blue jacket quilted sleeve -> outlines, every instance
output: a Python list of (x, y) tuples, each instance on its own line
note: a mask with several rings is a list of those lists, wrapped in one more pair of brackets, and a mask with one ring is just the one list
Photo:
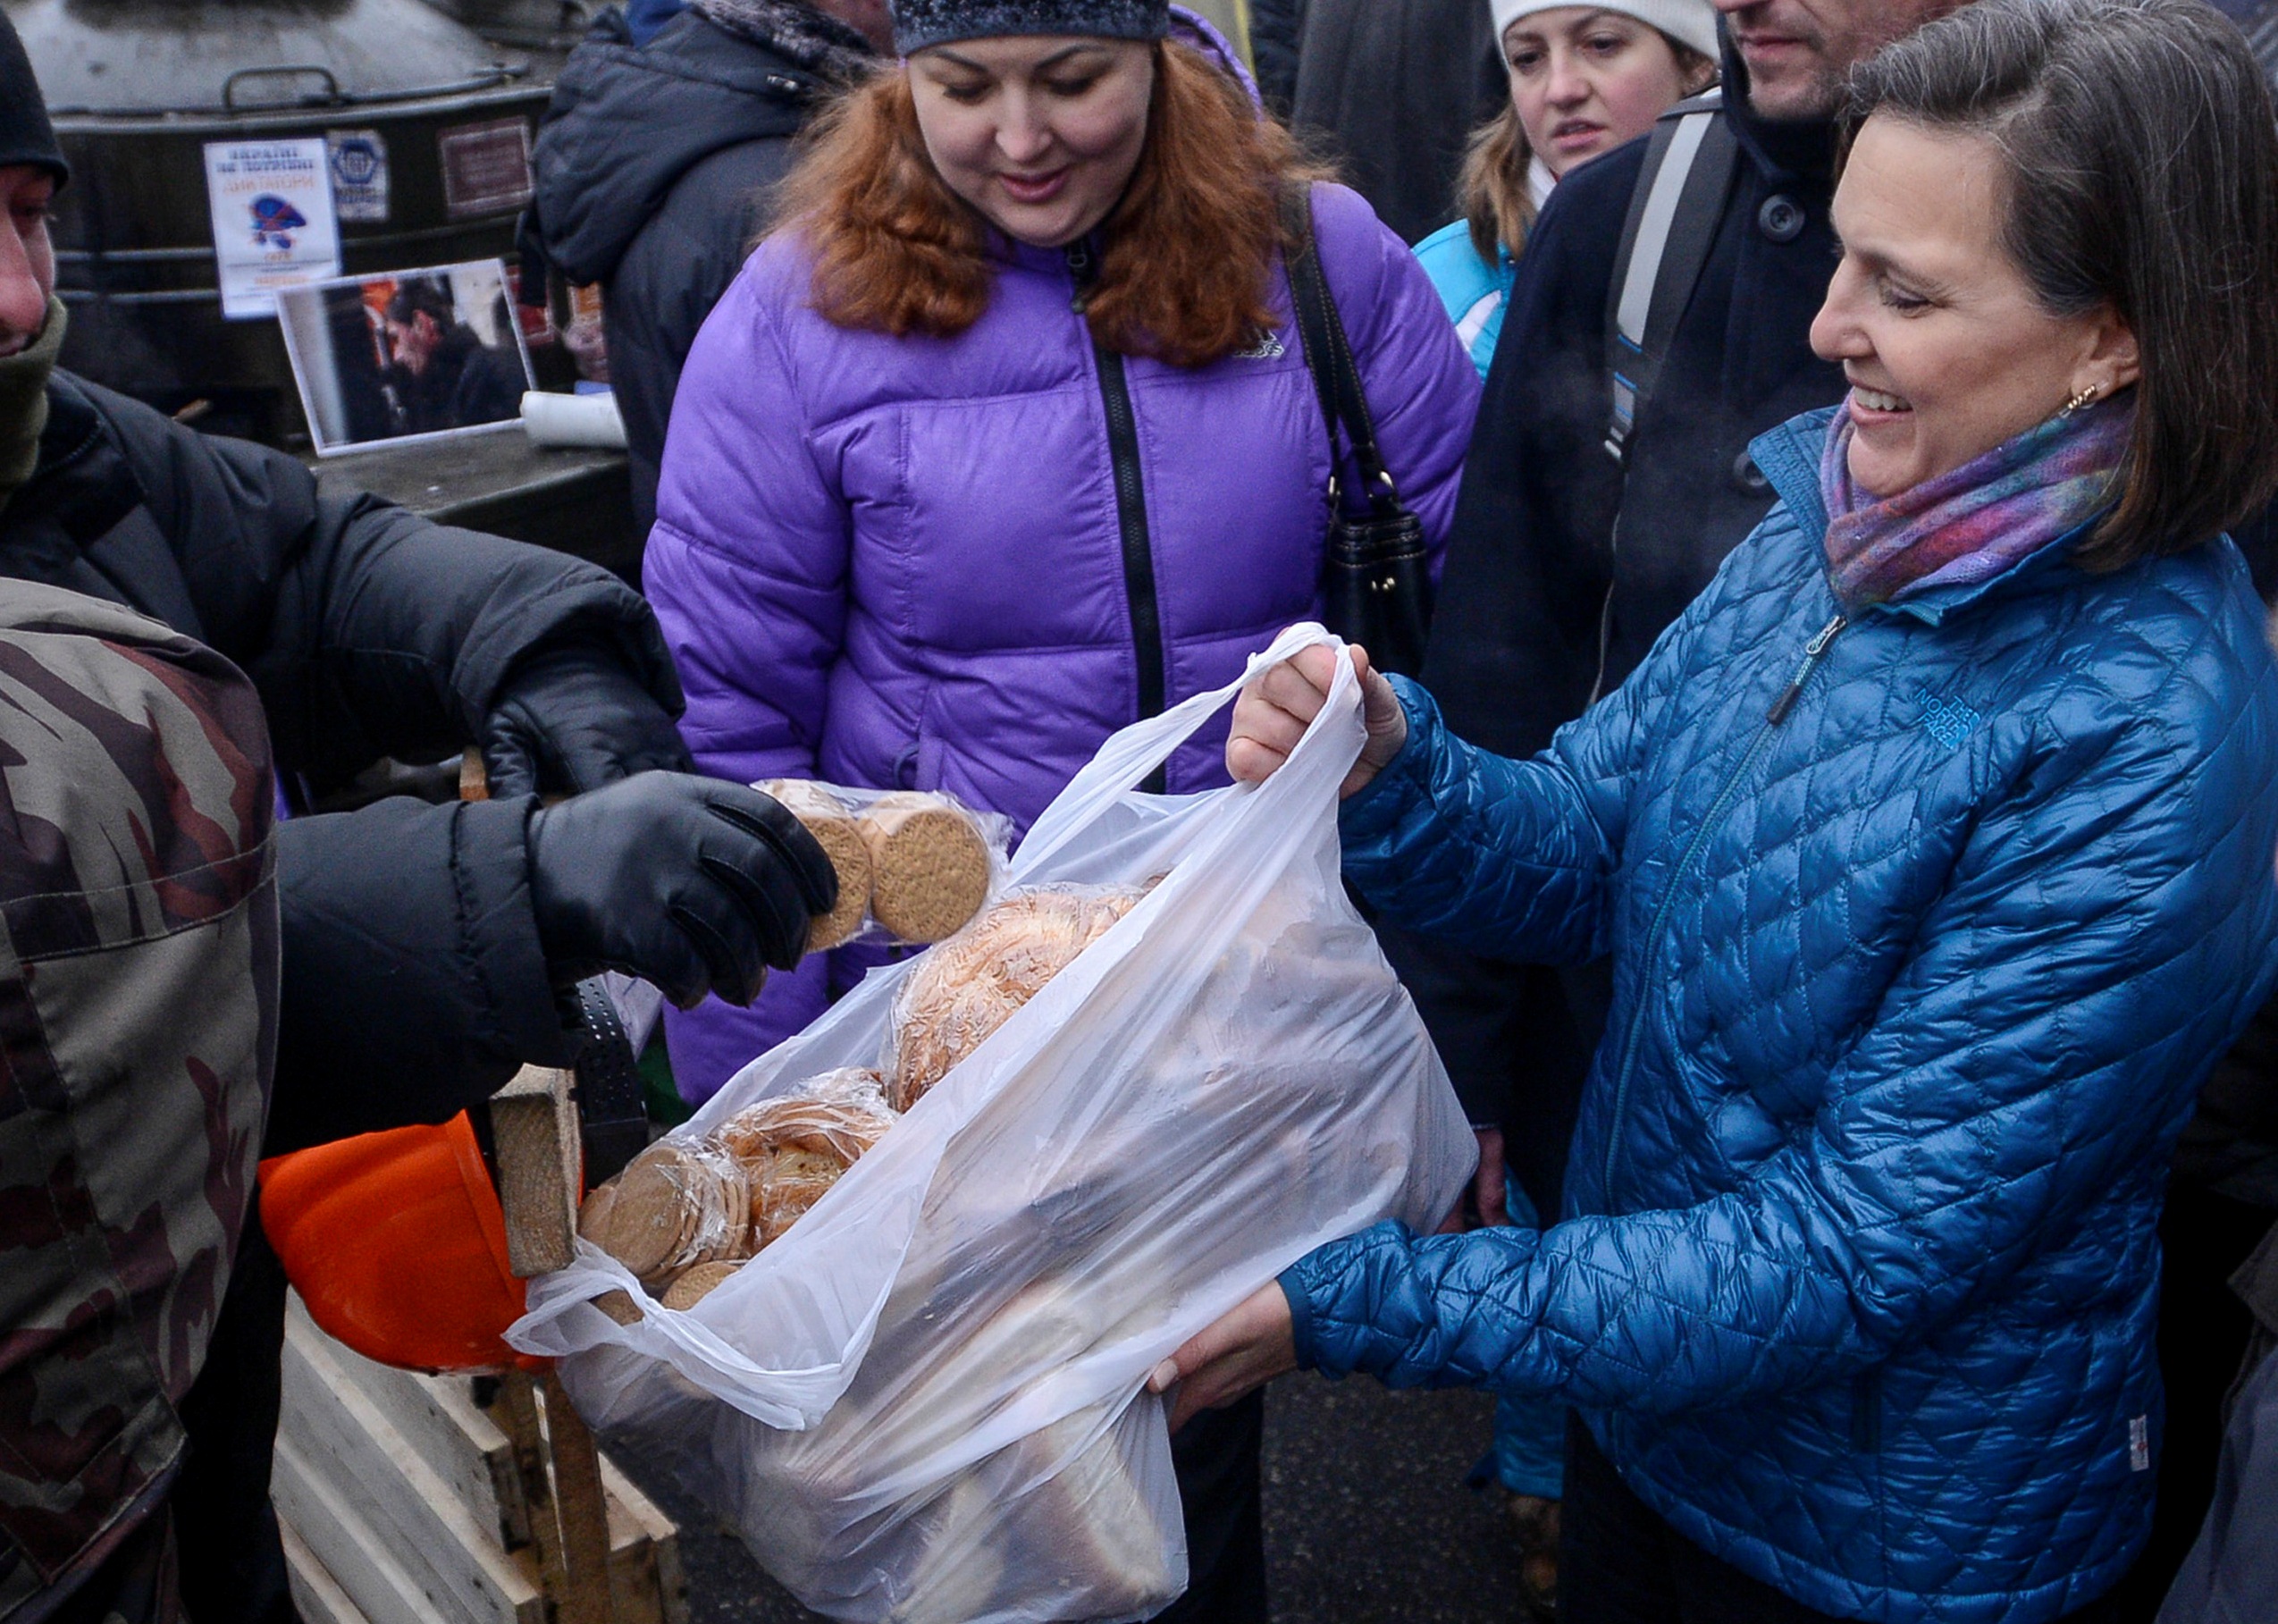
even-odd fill
[[(1395, 1384), (1475, 1384), (1559, 1394), (1579, 1405), (1658, 1411), (1773, 1393), (1853, 1370), (1938, 1325), (2109, 1183), (2160, 1132), (2181, 1127), (2170, 1077), (2210, 1043), (2203, 987), (2220, 983), (2253, 920), (2219, 848), (2248, 833), (2235, 820), (2206, 848), (2204, 805), (2187, 770), (2202, 752), (2086, 680), (2058, 704), (2065, 731), (1978, 832), (1877, 1018), (1832, 1078), (1811, 1130), (1733, 1192), (1690, 1208), (1572, 1220), (1549, 1231), (1415, 1238), (1392, 1224), (1307, 1258), (1289, 1273), (1304, 1345), (1324, 1368), (1371, 1371)], [(1469, 940), (1540, 953), (1579, 943), (1610, 864), (1587, 796), (1562, 761), (1514, 763), (1469, 748), (1441, 728), (1426, 703), (1384, 800), (1400, 801), (1400, 850), (1436, 831), (1442, 854), (1392, 895), (1367, 891), (1411, 928), (1430, 929), (1467, 893)]]
[(1641, 765), (1648, 723), (1697, 637), (1699, 606), (1667, 628), (1633, 678), (1557, 735), (1551, 749), (1530, 760), (1517, 761), (1469, 746), (1449, 733), (1433, 695), (1408, 677), (1391, 677), (1411, 727), (1409, 743), (1368, 788), (1345, 804), (1340, 816), (1346, 875), (1397, 924), (1492, 956), (1544, 963), (1583, 963), (1603, 954), (1606, 905), (1624, 832), (1629, 784)]

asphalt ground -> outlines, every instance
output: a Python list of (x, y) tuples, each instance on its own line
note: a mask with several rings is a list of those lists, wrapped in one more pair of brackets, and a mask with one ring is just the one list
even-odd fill
[[(1517, 1563), (1495, 1493), (1467, 1488), (1464, 1479), (1489, 1443), (1492, 1400), (1475, 1392), (1394, 1393), (1364, 1377), (1336, 1383), (1301, 1374), (1278, 1382), (1268, 1394), (1264, 1487), (1273, 1624), (1520, 1624), (1526, 1615), (1517, 1598)], [(742, 1544), (701, 1506), (641, 1461), (620, 1452), (618, 1462), (680, 1526), (680, 1547), (690, 1582), (692, 1624), (806, 1624), (815, 1619), (761, 1573)]]

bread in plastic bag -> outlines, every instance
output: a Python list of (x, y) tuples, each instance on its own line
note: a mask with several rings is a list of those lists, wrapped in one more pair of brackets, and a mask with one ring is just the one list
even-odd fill
[(750, 1208), (755, 1250), (778, 1241), (894, 1123), (895, 1115), (887, 1107), (877, 1071), (846, 1067), (803, 1084), (794, 1092), (747, 1107), (719, 1125), (716, 1140), (743, 1167), (750, 1186)]
[[(531, 1311), (509, 1334), (517, 1348), (561, 1358), (560, 1376), (590, 1423), (660, 1462), (733, 1525), (761, 1562), (812, 1610), (863, 1624), (1021, 1624), (1151, 1618), (1185, 1586), (1185, 1549), (1162, 1402), (1142, 1391), (1154, 1365), (1314, 1247), (1391, 1216), (1427, 1230), (1449, 1211), (1476, 1160), (1476, 1144), (1416, 1012), (1342, 888), (1336, 824), (1338, 788), (1363, 744), (1358, 681), (1343, 661), (1328, 703), (1282, 770), (1264, 785), (1164, 798), (1134, 788), (1236, 695), (1234, 685), (1117, 734), (1036, 823), (1012, 864), (1018, 888), (1156, 886), (976, 1043), (784, 1234), (683, 1314), (642, 1300), (635, 1324), (618, 1325), (593, 1301), (635, 1283), (621, 1265), (587, 1246), (571, 1268), (530, 1283)], [(811, 1027), (752, 1064), (679, 1133), (701, 1139), (739, 1113), (834, 1069), (876, 1064), (921, 957), (874, 973)], [(1252, 670), (1333, 639), (1307, 627), (1284, 635)]]
[(893, 1033), (883, 1064), (888, 1102), (895, 1111), (907, 1111), (953, 1068), (1135, 906), (1144, 893), (1139, 887), (1059, 887), (1018, 891), (991, 906), (963, 930), (925, 955), (904, 983), (892, 1011)]

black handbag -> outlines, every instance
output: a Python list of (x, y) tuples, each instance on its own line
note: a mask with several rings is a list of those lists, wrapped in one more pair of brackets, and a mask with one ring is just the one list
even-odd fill
[[(1421, 670), (1434, 602), (1422, 520), (1401, 503), (1395, 481), (1383, 461), (1349, 341), (1320, 265), (1314, 237), (1310, 187), (1300, 185), (1284, 194), (1284, 225), (1295, 248), (1288, 256), (1288, 270), (1301, 343), (1317, 391), (1330, 442), (1329, 523), (1323, 579), (1325, 626), (1337, 635), (1365, 647), (1374, 669), (1414, 677)], [(1361, 477), (1366, 511), (1353, 511), (1346, 500), (1340, 427)]]

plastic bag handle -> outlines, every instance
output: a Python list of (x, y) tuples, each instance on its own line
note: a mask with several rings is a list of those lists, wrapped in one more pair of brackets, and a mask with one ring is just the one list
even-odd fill
[[(1013, 870), (1016, 880), (1040, 866), (1162, 765), (1219, 712), (1233, 703), (1248, 683), (1264, 671), (1311, 647), (1325, 645), (1341, 651), (1346, 644), (1319, 623), (1307, 620), (1285, 628), (1267, 648), (1251, 656), (1241, 677), (1219, 689), (1196, 694), (1158, 716), (1140, 721), (1114, 736), (1036, 821), (1013, 858)], [(1341, 661), (1329, 702), (1306, 736), (1308, 741), (1319, 731), (1321, 720), (1337, 712), (1343, 691), (1357, 681), (1349, 661)]]

